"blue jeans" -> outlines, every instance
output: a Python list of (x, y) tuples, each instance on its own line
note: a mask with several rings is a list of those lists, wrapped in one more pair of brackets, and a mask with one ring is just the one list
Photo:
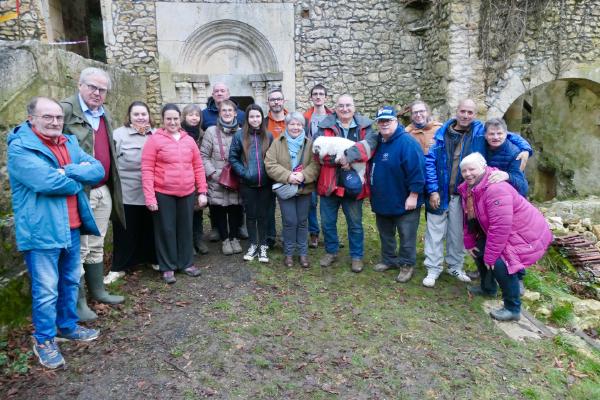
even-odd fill
[(54, 249), (36, 249), (23, 252), (31, 280), (32, 306), (32, 318), (34, 329), (34, 336), (39, 344), (56, 337), (56, 327), (62, 332), (69, 332), (77, 327), (78, 318), (76, 310), (80, 277), (80, 234), (79, 229), (72, 229), (71, 234), (71, 246), (65, 249), (58, 248)]
[(318, 195), (315, 190), (311, 194), (311, 202), (309, 211), (308, 222), (308, 230), (310, 234), (318, 236), (320, 232), (319, 226), (319, 222), (317, 217), (318, 199)]
[[(381, 262), (389, 266), (400, 266), (404, 265), (414, 267), (416, 263), (416, 247), (417, 233), (420, 220), (420, 209), (416, 209), (405, 213), (399, 216), (385, 216), (380, 214), (376, 214), (376, 223), (380, 238), (381, 248)], [(399, 249), (396, 232), (398, 232), (400, 243)]]
[(352, 259), (362, 259), (364, 254), (364, 233), (362, 223), (362, 207), (363, 201), (331, 195), (332, 196), (321, 196), (320, 214), (326, 252), (330, 254), (337, 254), (339, 247), (339, 241), (337, 233), (337, 223), (338, 211), (341, 205), (347, 223), (350, 254)]
[(501, 286), (504, 308), (514, 313), (520, 313), (521, 305), (519, 290), (519, 271), (513, 274), (509, 274), (506, 264), (500, 258), (495, 262), (493, 270), (488, 270), (484, 262), (483, 258), (485, 246), (485, 238), (478, 240), (476, 247), (480, 250), (477, 257), (474, 260), (480, 274), (480, 283), (482, 291), (491, 295), (495, 295), (497, 291), (497, 287)]

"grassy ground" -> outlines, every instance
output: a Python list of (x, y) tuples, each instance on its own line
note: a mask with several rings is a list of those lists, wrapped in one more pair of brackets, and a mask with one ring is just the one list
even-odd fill
[[(207, 264), (202, 278), (181, 277), (173, 287), (162, 284), (154, 273), (146, 270), (130, 275), (118, 289), (129, 296), (124, 307), (98, 307), (104, 315), (95, 325), (104, 331), (101, 339), (89, 345), (65, 345), (61, 347), (69, 365), (68, 369), (54, 373), (44, 372), (29, 358), (32, 369), (25, 375), (12, 374), (4, 379), (0, 398), (34, 398), (42, 393), (48, 398), (122, 399), (127, 398), (327, 399), (600, 399), (600, 363), (582, 357), (560, 335), (552, 340), (516, 342), (507, 338), (481, 310), (481, 300), (468, 297), (464, 284), (444, 274), (434, 289), (423, 288), (422, 243), (420, 239), (419, 264), (415, 278), (407, 284), (394, 283), (395, 271), (375, 273), (368, 267), (361, 275), (350, 272), (346, 248), (341, 250), (341, 260), (331, 268), (322, 269), (316, 265), (323, 248), (311, 251), (312, 267), (308, 270), (283, 268), (281, 250), (273, 251), (271, 264), (244, 263), (239, 256), (225, 258), (217, 255), (217, 246), (211, 246), (211, 256), (199, 260), (201, 265)], [(365, 207), (366, 260), (369, 267), (378, 261), (379, 247), (372, 214)], [(345, 227), (340, 227), (340, 235), (345, 239)]]

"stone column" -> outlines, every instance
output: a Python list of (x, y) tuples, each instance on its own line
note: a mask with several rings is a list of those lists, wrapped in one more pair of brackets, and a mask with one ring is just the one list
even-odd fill
[(267, 104), (266, 91), (265, 89), (267, 84), (263, 81), (250, 81), (253, 91), (253, 95), (255, 103), (261, 106), (266, 113), (267, 107), (266, 109)]
[(179, 104), (188, 104), (192, 102), (192, 84), (189, 82), (175, 82), (176, 96), (176, 102)]
[(195, 103), (199, 105), (202, 109), (206, 108), (209, 95), (208, 96), (208, 91), (209, 83), (207, 79), (206, 81), (202, 81), (192, 82), (194, 96), (193, 97)]

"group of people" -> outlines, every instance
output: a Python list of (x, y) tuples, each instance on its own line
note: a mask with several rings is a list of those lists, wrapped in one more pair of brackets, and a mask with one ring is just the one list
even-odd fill
[[(124, 297), (108, 294), (104, 285), (122, 277), (133, 267), (144, 263), (159, 271), (165, 283), (176, 283), (176, 271), (196, 278), (201, 271), (194, 263), (194, 253), (205, 254), (209, 251), (204, 239), (220, 241), (223, 255), (243, 253), (243, 260), (269, 263), (269, 252), (275, 244), (275, 208), (278, 201), (282, 223), (283, 264), (309, 267), (308, 247), (318, 247), (322, 231), (325, 253), (318, 263), (325, 269), (336, 262), (341, 244), (337, 233), (338, 212), (341, 207), (347, 223), (350, 269), (359, 274), (364, 268), (363, 200), (369, 197), (381, 243), (381, 261), (372, 268), (379, 272), (398, 268), (397, 282), (409, 282), (416, 266), (416, 242), (422, 204), (426, 205), (425, 268), (424, 287), (434, 287), (446, 263), (448, 273), (465, 283), (472, 281), (463, 268), (465, 248), (474, 257), (482, 283), (468, 288), (473, 295), (495, 296), (498, 284), (502, 290), (504, 307), (491, 313), (494, 319), (519, 320), (523, 270), (539, 260), (553, 238), (541, 214), (526, 200), (527, 182), (522, 171), (532, 150), (526, 140), (508, 131), (503, 119), (491, 119), (484, 124), (476, 119), (476, 104), (470, 99), (459, 102), (455, 117), (442, 124), (432, 120), (428, 104), (419, 100), (410, 105), (410, 125), (403, 127), (393, 106), (384, 106), (377, 111), (374, 121), (356, 112), (352, 95), (340, 94), (332, 108), (327, 108), (327, 89), (319, 83), (310, 90), (311, 108), (304, 113), (286, 110), (284, 94), (279, 88), (268, 93), (268, 115), (255, 103), (243, 110), (231, 99), (228, 87), (221, 83), (215, 84), (206, 109), (193, 104), (180, 108), (174, 104), (163, 105), (160, 125), (154, 126), (148, 105), (137, 100), (128, 107), (123, 126), (115, 129), (104, 102), (111, 87), (110, 76), (99, 68), (86, 68), (80, 75), (77, 94), (60, 102), (46, 97), (33, 98), (27, 108), (28, 119), (9, 133), (8, 162), (18, 249), (23, 252), (31, 278), (33, 303), (34, 351), (42, 365), (52, 369), (65, 364), (56, 340), (88, 341), (97, 338), (100, 332), (77, 324), (98, 317), (87, 305), (85, 283), (92, 299), (109, 304), (121, 303)], [(111, 215), (113, 223), (113, 254), (110, 272), (103, 278), (104, 240)], [(211, 232), (203, 234), (203, 213), (208, 206)], [(243, 250), (241, 240), (248, 238), (248, 247)]]

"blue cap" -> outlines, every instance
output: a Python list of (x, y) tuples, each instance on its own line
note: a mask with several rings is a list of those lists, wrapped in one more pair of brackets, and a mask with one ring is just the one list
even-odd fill
[(390, 120), (397, 119), (397, 114), (395, 108), (391, 106), (385, 106), (381, 108), (380, 108), (377, 112), (375, 120), (379, 121), (380, 120)]

